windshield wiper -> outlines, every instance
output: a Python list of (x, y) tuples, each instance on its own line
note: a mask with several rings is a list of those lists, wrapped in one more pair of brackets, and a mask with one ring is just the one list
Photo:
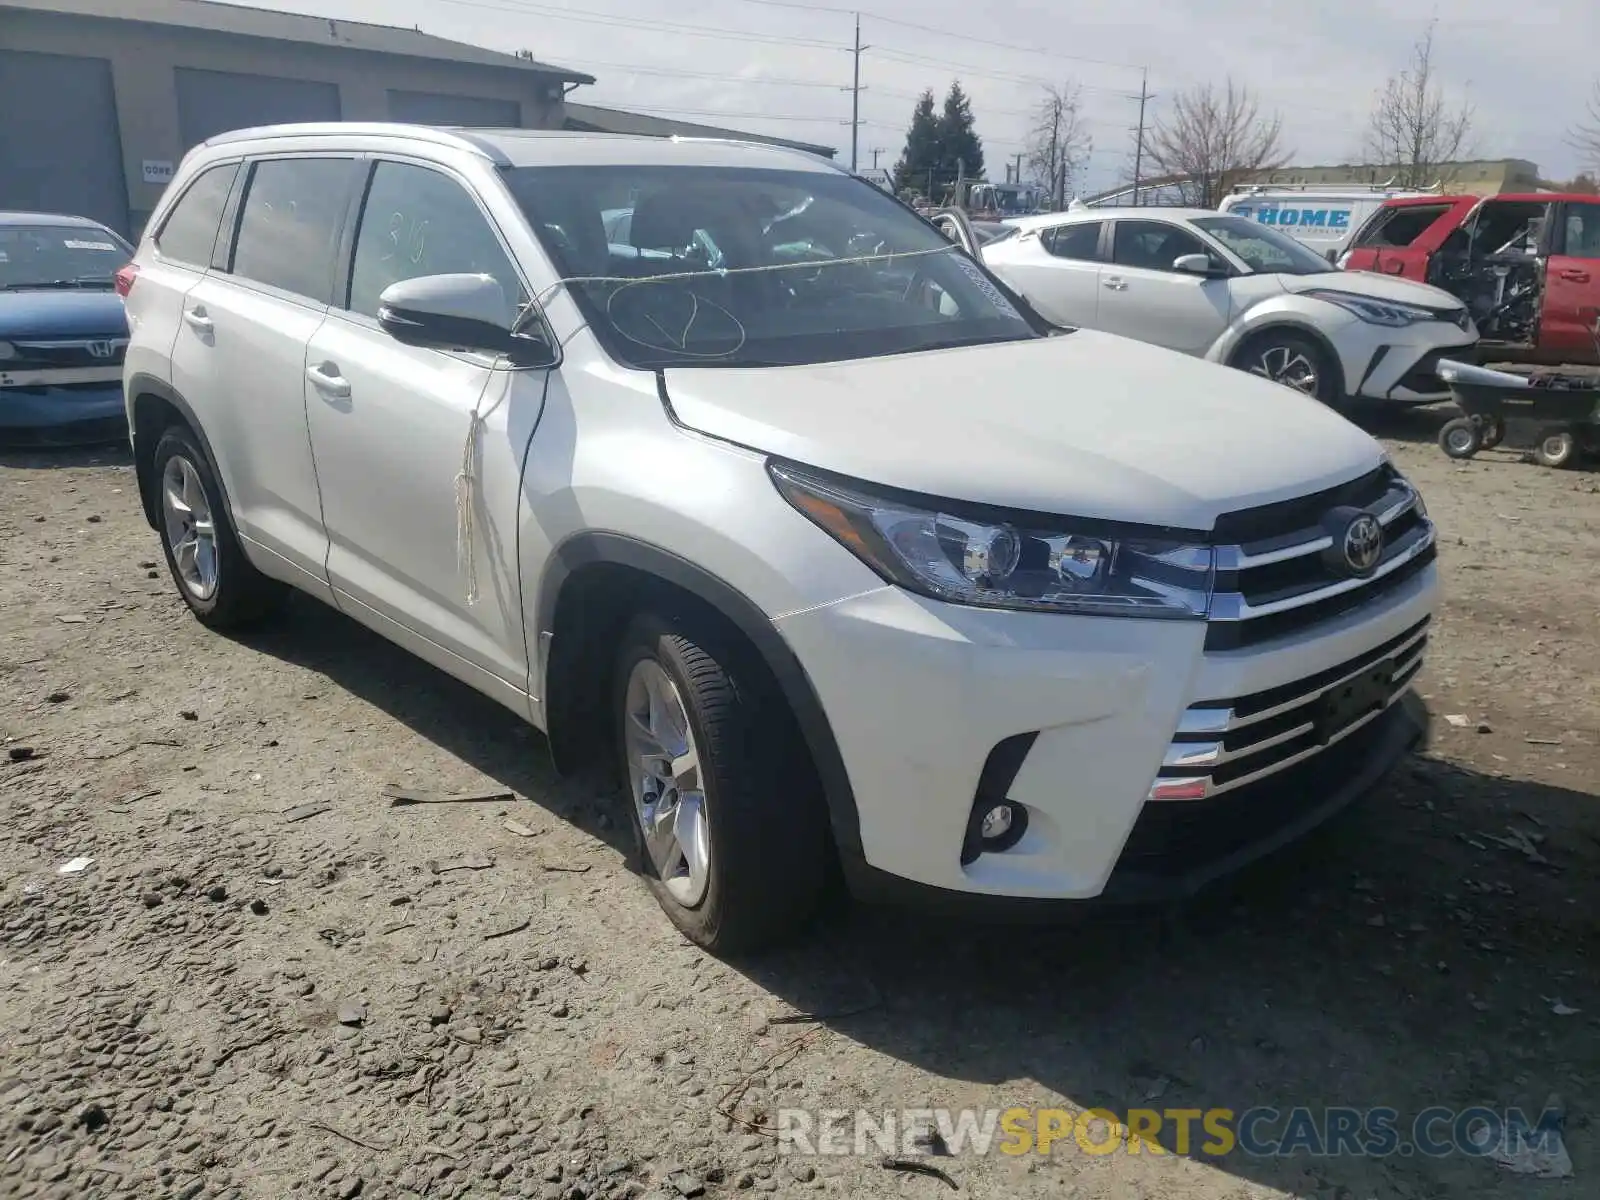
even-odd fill
[(5, 284), (2, 290), (9, 291), (48, 290), (61, 290), (92, 287), (112, 288), (115, 284), (111, 276), (86, 276), (75, 278)]

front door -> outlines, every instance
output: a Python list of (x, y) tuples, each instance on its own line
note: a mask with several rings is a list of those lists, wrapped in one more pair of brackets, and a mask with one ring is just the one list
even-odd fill
[(1540, 357), (1548, 361), (1592, 364), (1600, 361), (1600, 200), (1567, 200), (1552, 241), (1552, 251), (1548, 260), (1539, 341)]
[[(372, 168), (355, 240), (349, 285), (310, 342), (304, 375), (307, 412), (329, 541), (326, 571), (342, 608), (442, 667), (518, 708), (524, 706), (528, 671), (517, 563), (517, 520), (523, 459), (542, 409), (548, 371), (511, 370), (480, 354), (402, 346), (383, 332), (376, 321), (379, 296), (392, 283), (431, 274), (490, 274), (505, 290), (507, 326), (528, 294), (490, 219), (463, 182), (435, 167), (381, 159)], [(475, 483), (458, 491), (458, 479), (469, 474)]]
[(1101, 271), (1097, 328), (1195, 355), (1206, 353), (1229, 325), (1232, 305), (1229, 280), (1177, 270), (1173, 265), (1180, 256), (1204, 255), (1222, 270), (1227, 264), (1193, 233), (1167, 221), (1118, 219), (1113, 223), (1111, 263)]

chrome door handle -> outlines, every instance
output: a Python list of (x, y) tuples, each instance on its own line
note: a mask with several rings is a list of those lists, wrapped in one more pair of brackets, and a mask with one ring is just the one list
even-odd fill
[[(311, 383), (326, 396), (339, 399), (348, 398), (351, 394), (351, 387), (348, 381), (337, 373), (338, 368), (332, 364), (323, 364), (307, 368), (306, 374)], [(332, 367), (333, 374), (328, 373), (324, 367)]]
[(200, 333), (210, 333), (214, 331), (214, 322), (206, 316), (203, 309), (198, 308), (185, 310), (182, 317), (189, 326)]
[(1563, 280), (1572, 282), (1585, 283), (1589, 282), (1591, 277), (1589, 272), (1581, 269), (1568, 269), (1561, 272), (1560, 276)]
[(1117, 277), (1107, 278), (1102, 280), (1102, 284), (1105, 288), (1118, 291), (1125, 290), (1127, 286), (1125, 280)]

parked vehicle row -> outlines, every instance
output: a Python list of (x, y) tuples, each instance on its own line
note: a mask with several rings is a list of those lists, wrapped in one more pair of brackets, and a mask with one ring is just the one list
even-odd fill
[[(224, 134), (187, 154), (122, 279), (132, 332), (124, 383), (139, 493), (179, 593), (199, 620), (218, 629), (265, 616), (292, 587), (333, 605), (544, 728), (562, 769), (598, 758), (616, 766), (643, 876), (684, 934), (721, 953), (764, 946), (801, 928), (836, 875), (858, 895), (1016, 908), (1182, 896), (1300, 836), (1376, 785), (1422, 730), (1411, 686), (1423, 658), (1435, 596), (1435, 532), (1420, 498), (1372, 439), (1327, 407), (1276, 384), (1159, 348), (1047, 320), (1018, 288), (879, 189), (809, 154), (738, 143), (335, 124)], [(1132, 230), (1141, 263), (1118, 262), (1117, 216), (1100, 216), (1089, 288), (1119, 270), (1130, 291), (1172, 273), (1227, 308), (1254, 271), (1230, 229)], [(1347, 305), (1411, 307), (1422, 286), (1393, 281)], [(1188, 235), (1231, 270), (1212, 277), (1166, 239)], [(1360, 313), (1275, 282), (1283, 305), (1320, 304), (1359, 323)], [(1398, 345), (1421, 320), (1394, 323)]]

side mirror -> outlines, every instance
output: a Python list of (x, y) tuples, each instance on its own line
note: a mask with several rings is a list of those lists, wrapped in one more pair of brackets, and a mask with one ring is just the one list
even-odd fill
[(1336, 266), (1339, 258), (1339, 251), (1337, 247), (1333, 247), (1328, 249), (1325, 253), (1325, 257), (1329, 263)]
[(1181, 255), (1172, 262), (1173, 269), (1180, 272), (1206, 276), (1213, 276), (1219, 273), (1209, 255), (1201, 253)]
[(542, 339), (515, 333), (507, 322), (508, 303), (503, 288), (492, 276), (475, 274), (440, 274), (399, 281), (384, 290), (379, 297), (379, 327), (402, 344), (445, 350), (470, 350), (506, 356), (517, 367), (553, 366), (558, 358)]

